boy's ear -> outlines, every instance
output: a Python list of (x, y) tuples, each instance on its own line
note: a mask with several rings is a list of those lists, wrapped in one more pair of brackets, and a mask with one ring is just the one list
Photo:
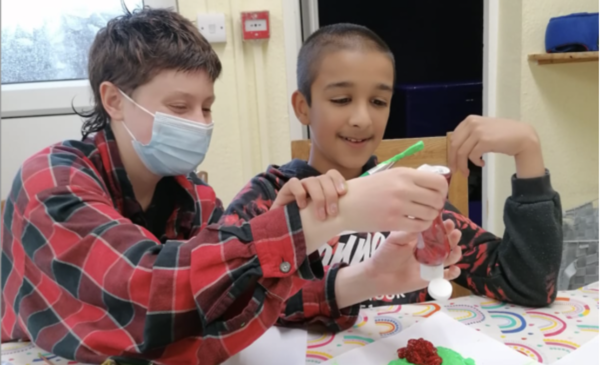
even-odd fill
[(307, 126), (310, 125), (309, 113), (310, 107), (304, 95), (300, 91), (296, 90), (292, 96), (292, 103), (296, 116), (302, 124)]
[(109, 115), (112, 121), (121, 121), (124, 119), (123, 106), (124, 97), (121, 94), (118, 88), (110, 82), (106, 81), (101, 83), (100, 88), (100, 95), (103, 107)]

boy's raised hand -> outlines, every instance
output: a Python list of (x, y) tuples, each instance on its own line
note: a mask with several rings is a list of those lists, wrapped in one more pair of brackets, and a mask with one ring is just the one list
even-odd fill
[[(512, 120), (471, 115), (458, 125), (451, 137), (451, 144), (448, 159), (451, 171), (460, 171), (467, 177), (469, 173), (468, 160), (483, 168), (484, 162), (481, 156), (486, 153), (500, 153), (517, 158), (521, 157), (524, 177), (541, 176), (545, 171), (541, 157), (541, 149), (539, 139), (534, 128), (527, 124)], [(519, 169), (519, 162), (516, 167)]]
[[(411, 292), (427, 287), (428, 283), (420, 278), (420, 265), (413, 254), (417, 241), (417, 233), (396, 232), (391, 233), (369, 260), (365, 261), (366, 272), (373, 280), (376, 292), (376, 296)], [(452, 220), (446, 220), (443, 225), (448, 235), (452, 251), (444, 262), (444, 277), (448, 280), (455, 280), (460, 274), (460, 270), (456, 265), (462, 257), (462, 251), (458, 243), (461, 237), (461, 231), (457, 229)]]
[[(417, 241), (417, 233), (412, 233), (397, 231), (391, 233), (376, 251), (372, 257), (360, 263), (342, 268), (338, 273), (335, 285), (336, 297), (339, 307), (346, 307), (374, 297), (413, 292), (427, 287), (428, 283), (420, 277), (420, 265), (413, 254)], [(444, 262), (444, 277), (448, 280), (454, 280), (459, 276), (461, 271), (457, 264), (462, 259), (462, 251), (458, 243), (461, 237), (461, 231), (457, 229), (451, 220), (445, 220), (444, 226), (448, 234), (452, 250)]]
[(313, 203), (316, 210), (317, 217), (321, 220), (336, 216), (339, 212), (338, 203), (338, 199), (346, 193), (346, 182), (343, 176), (336, 170), (330, 170), (326, 174), (316, 177), (311, 177), (300, 180), (296, 178), (290, 179), (282, 188), (279, 192), (271, 208), (272, 209), (284, 206), (295, 201), (301, 210), (307, 206), (309, 197)]
[(446, 180), (442, 175), (410, 168), (400, 167), (378, 173), (371, 176), (359, 178), (348, 181), (348, 194), (340, 200), (340, 214), (343, 231), (349, 230), (359, 232), (392, 231), (421, 232), (428, 228), (443, 208), (448, 191), (448, 185)]

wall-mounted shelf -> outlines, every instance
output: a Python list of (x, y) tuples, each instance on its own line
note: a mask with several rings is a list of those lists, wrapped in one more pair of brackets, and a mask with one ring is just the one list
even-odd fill
[(553, 53), (535, 54), (531, 54), (527, 57), (529, 61), (536, 61), (540, 65), (550, 64), (565, 63), (570, 63), (593, 62), (599, 60), (599, 52), (573, 52), (569, 53)]

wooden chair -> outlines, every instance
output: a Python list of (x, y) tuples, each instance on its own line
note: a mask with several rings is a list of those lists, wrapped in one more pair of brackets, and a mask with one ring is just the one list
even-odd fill
[(197, 176), (201, 179), (206, 183), (208, 184), (208, 173), (205, 171), (199, 171), (198, 173), (197, 171)]
[[(390, 158), (406, 149), (420, 140), (424, 142), (424, 150), (412, 156), (403, 159), (398, 162), (395, 167), (403, 166), (416, 168), (423, 164), (438, 165), (448, 166), (449, 139), (451, 132), (445, 137), (410, 138), (406, 139), (383, 140), (378, 147), (375, 152), (380, 162)], [(468, 179), (458, 172), (452, 176), (448, 197), (449, 202), (457, 208), (463, 215), (468, 216)], [(310, 140), (299, 140), (297, 141), (292, 141), (292, 158), (308, 160), (309, 156), (311, 143)], [(471, 294), (469, 290), (453, 282), (453, 298)]]

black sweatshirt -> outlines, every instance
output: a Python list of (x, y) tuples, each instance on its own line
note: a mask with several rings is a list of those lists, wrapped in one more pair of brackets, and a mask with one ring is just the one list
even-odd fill
[[(559, 194), (552, 188), (548, 171), (544, 176), (530, 179), (520, 179), (512, 176), (512, 195), (507, 199), (504, 210), (505, 233), (502, 238), (486, 231), (459, 213), (457, 209), (448, 202), (443, 213), (444, 219), (452, 219), (463, 235), (459, 243), (464, 257), (458, 264), (461, 269), (461, 276), (454, 281), (475, 293), (499, 300), (532, 307), (549, 305), (557, 296), (556, 286), (562, 251), (562, 212)], [(225, 215), (228, 220), (248, 220), (269, 210), (279, 190), (292, 176), (301, 179), (322, 174), (304, 161), (296, 159), (282, 166), (270, 166), (267, 171), (254, 177), (236, 197), (228, 208)], [(348, 235), (334, 238), (321, 247), (319, 251), (324, 266), (340, 263), (353, 264), (370, 257), (387, 236), (387, 232), (374, 232)], [(365, 302), (363, 306), (375, 306), (421, 302), (431, 299), (424, 289), (410, 293), (400, 293), (392, 297), (378, 298)], [(363, 168), (364, 172), (377, 164), (376, 158), (372, 157)]]

